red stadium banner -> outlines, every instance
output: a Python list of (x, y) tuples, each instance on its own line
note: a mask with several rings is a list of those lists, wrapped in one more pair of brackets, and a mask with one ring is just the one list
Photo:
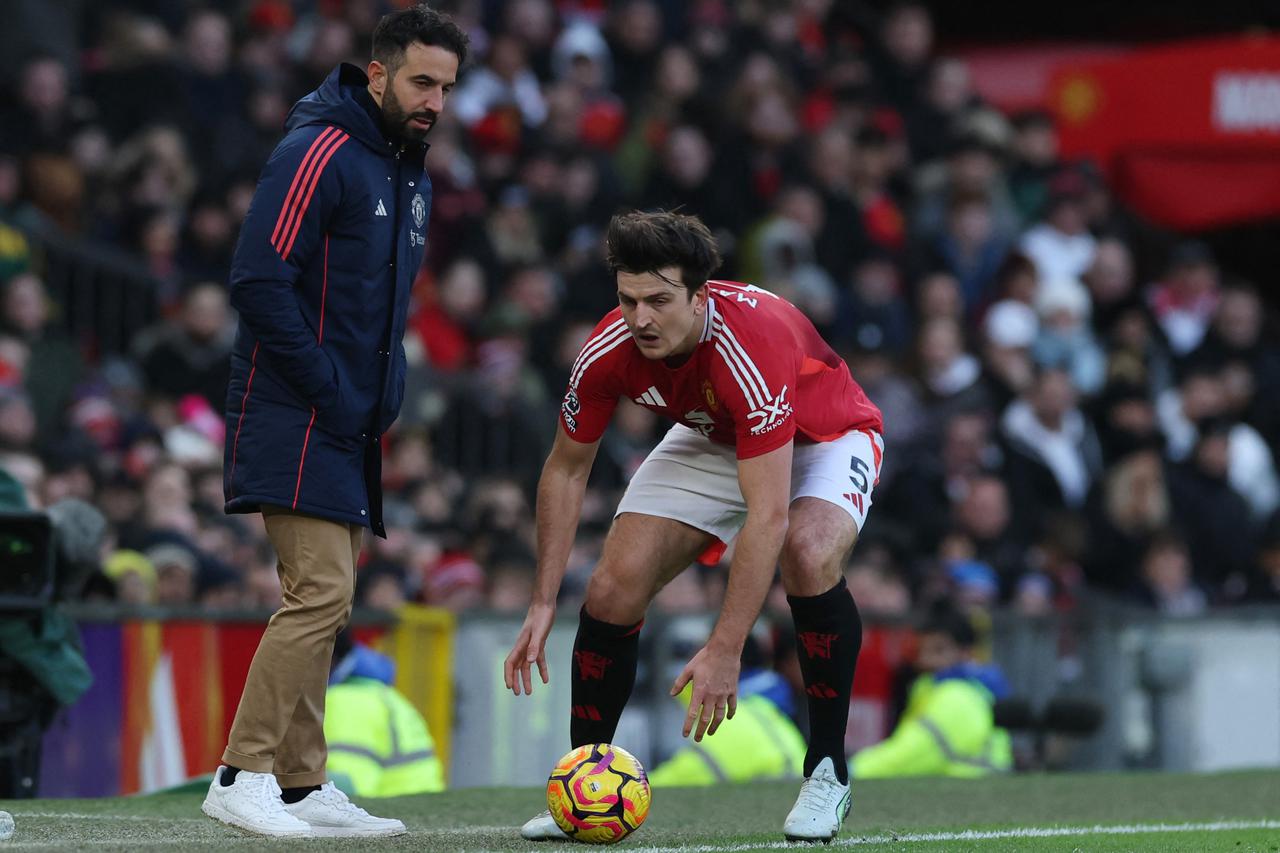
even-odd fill
[(1122, 198), (1150, 219), (1174, 229), (1197, 230), (1280, 215), (1280, 37), (1262, 36), (1209, 39), (1133, 51), (1120, 56), (1075, 63), (1060, 67), (1050, 78), (1048, 104), (1058, 118), (1063, 156), (1092, 158), (1099, 164)]

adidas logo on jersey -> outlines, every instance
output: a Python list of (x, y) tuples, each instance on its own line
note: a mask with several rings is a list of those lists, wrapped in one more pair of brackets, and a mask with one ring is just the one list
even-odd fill
[(377, 205), (375, 209), (375, 216), (388, 216), (388, 213), (385, 207), (382, 199), (379, 199)]
[(667, 403), (660, 394), (655, 386), (651, 386), (640, 396), (633, 399), (637, 404), (656, 407), (666, 407)]

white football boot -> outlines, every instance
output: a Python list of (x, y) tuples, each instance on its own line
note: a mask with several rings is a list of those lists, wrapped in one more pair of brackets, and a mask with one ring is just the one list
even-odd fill
[(298, 802), (283, 805), (289, 814), (309, 825), (314, 837), (384, 837), (400, 835), (407, 833), (405, 825), (399, 820), (372, 816), (367, 811), (353, 803), (333, 782), (327, 782)]
[(549, 811), (545, 811), (525, 822), (520, 831), (522, 838), (532, 841), (569, 840), (569, 836), (563, 832), (552, 817)]
[(798, 799), (784, 822), (784, 835), (788, 841), (819, 841), (828, 842), (836, 836), (851, 807), (850, 785), (840, 783), (835, 773), (833, 760), (828, 756), (820, 762), (809, 777), (803, 781)]
[(202, 808), (204, 814), (223, 823), (260, 835), (287, 838), (311, 837), (313, 833), (310, 825), (287, 811), (281, 797), (281, 790), (274, 775), (240, 770), (231, 786), (223, 786), (220, 779), (227, 768), (223, 766), (217, 769)]

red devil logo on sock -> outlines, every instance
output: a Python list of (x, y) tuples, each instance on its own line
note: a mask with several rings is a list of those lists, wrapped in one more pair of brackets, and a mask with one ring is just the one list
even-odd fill
[(607, 667), (613, 663), (611, 659), (590, 651), (574, 651), (574, 657), (578, 665), (580, 677), (584, 680), (602, 680), (605, 676)]
[(798, 636), (808, 657), (812, 659), (816, 657), (827, 659), (831, 659), (831, 650), (832, 642), (840, 635), (814, 632), (801, 632)]

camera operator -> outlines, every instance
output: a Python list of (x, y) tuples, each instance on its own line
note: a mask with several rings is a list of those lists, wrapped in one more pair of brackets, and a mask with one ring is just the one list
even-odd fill
[[(81, 500), (67, 499), (52, 506), (45, 512), (30, 512), (24, 498), (0, 501), (0, 800), (36, 797), (43, 735), (60, 708), (74, 704), (92, 684), (92, 675), (84, 656), (77, 627), (60, 603), (75, 596), (98, 565), (107, 523), (100, 512)], [(7, 497), (15, 492), (0, 489)]]

